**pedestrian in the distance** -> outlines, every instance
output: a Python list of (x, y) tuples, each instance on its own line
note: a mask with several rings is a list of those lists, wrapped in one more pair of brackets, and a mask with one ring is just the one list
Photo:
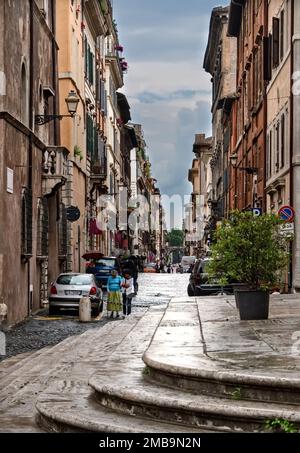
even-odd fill
[(116, 312), (116, 317), (119, 318), (119, 313), (122, 309), (121, 290), (122, 279), (118, 274), (117, 270), (113, 270), (110, 277), (108, 278), (107, 287), (108, 294), (107, 305), (107, 310), (112, 312), (111, 313), (110, 317), (113, 318), (114, 316), (114, 312)]
[(124, 277), (122, 281), (122, 285), (123, 307), (123, 319), (131, 314), (132, 300), (132, 299), (135, 295), (134, 280), (132, 276), (130, 271), (126, 270), (125, 272), (124, 270)]

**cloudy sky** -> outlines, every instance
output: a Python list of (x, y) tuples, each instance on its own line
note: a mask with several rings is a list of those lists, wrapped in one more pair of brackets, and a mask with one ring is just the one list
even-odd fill
[(187, 173), (193, 158), (192, 148), (195, 133), (211, 133), (211, 122), (210, 113), (211, 91), (210, 77), (202, 68), (208, 33), (211, 10), (215, 6), (227, 4), (224, 0), (186, 0), (182, 1), (166, 0), (113, 0), (114, 14), (118, 24), (120, 43), (126, 48), (124, 53), (130, 69), (125, 77), (125, 85), (123, 89), (130, 102), (133, 121), (143, 125), (154, 177), (158, 180), (158, 184), (163, 194), (171, 195), (176, 194), (184, 195), (191, 193), (191, 185), (187, 180)]

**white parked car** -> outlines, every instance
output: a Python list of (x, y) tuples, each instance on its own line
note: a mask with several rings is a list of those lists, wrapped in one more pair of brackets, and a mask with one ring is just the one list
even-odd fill
[(90, 297), (92, 313), (93, 316), (98, 316), (101, 311), (103, 311), (103, 292), (96, 279), (93, 274), (66, 273), (64, 274), (60, 274), (56, 280), (51, 286), (49, 298), (49, 314), (51, 315), (55, 314), (62, 309), (79, 309), (79, 302), (82, 297)]

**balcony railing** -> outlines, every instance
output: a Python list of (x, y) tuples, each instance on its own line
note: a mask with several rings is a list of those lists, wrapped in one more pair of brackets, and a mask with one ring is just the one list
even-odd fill
[(92, 160), (91, 165), (91, 173), (92, 177), (99, 177), (102, 179), (106, 179), (107, 175), (107, 159), (105, 158), (102, 158), (98, 159)]

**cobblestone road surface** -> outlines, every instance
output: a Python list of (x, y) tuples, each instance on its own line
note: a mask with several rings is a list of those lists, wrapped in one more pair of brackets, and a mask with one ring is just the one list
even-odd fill
[[(0, 361), (8, 357), (14, 356), (18, 354), (40, 349), (44, 347), (54, 345), (73, 335), (79, 335), (89, 329), (100, 328), (108, 322), (114, 322), (107, 319), (106, 310), (101, 320), (93, 320), (93, 322), (86, 324), (79, 324), (78, 317), (75, 312), (67, 313), (67, 315), (52, 317), (48, 317), (48, 311), (44, 310), (37, 315), (30, 318), (21, 324), (6, 333), (6, 356), (0, 356)], [(146, 310), (150, 305), (157, 304), (167, 304), (172, 297), (177, 297), (186, 296), (186, 291), (189, 275), (187, 274), (140, 274), (139, 279), (139, 292), (133, 303), (133, 310)]]

